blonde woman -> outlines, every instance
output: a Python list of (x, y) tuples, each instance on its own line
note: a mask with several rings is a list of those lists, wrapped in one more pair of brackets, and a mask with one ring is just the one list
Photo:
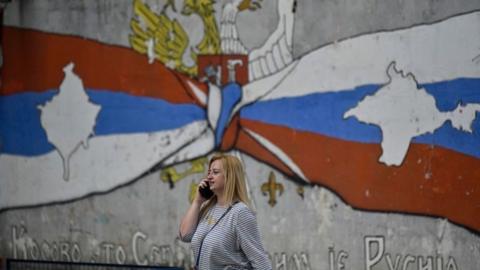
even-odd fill
[[(262, 245), (255, 214), (249, 207), (243, 166), (239, 159), (230, 155), (216, 155), (210, 159), (207, 178), (201, 180), (195, 198), (181, 222), (180, 227), (180, 238), (186, 242), (190, 242), (194, 254), (196, 269), (202, 270), (231, 269), (272, 269), (272, 265)], [(202, 196), (200, 190), (204, 188), (209, 189), (213, 192), (213, 196), (208, 199)]]

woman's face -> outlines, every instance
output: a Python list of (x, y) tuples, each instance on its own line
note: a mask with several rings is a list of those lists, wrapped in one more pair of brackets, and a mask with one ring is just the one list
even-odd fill
[(208, 177), (207, 178), (209, 182), (210, 186), (210, 188), (214, 193), (218, 195), (224, 191), (225, 182), (223, 166), (221, 160), (216, 160), (211, 163), (208, 173)]

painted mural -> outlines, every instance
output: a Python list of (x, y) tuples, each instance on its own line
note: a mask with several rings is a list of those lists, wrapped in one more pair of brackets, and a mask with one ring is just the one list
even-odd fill
[[(462, 242), (455, 235), (467, 237), (471, 252), (463, 263), (450, 254), (468, 249), (452, 247), (428, 254), (388, 251), (389, 245), (416, 246), (404, 239), (391, 244), (389, 229), (384, 237), (367, 228), (371, 223), (394, 227), (396, 223), (379, 217), (362, 218), (366, 234), (353, 241), (365, 250), (354, 256), (347, 245), (309, 242), (304, 250), (270, 253), (274, 269), (381, 269), (473, 269), (480, 256), (480, 40), (480, 10), (475, 10), (414, 26), (361, 34), (323, 45), (303, 55), (294, 55), (294, 29), (301, 0), (274, 0), (270, 5), (276, 27), (263, 38), (260, 46), (251, 48), (244, 44), (236, 22), (242, 13), (257, 14), (266, 7), (266, 2), (251, 0), (193, 0), (152, 2), (136, 0), (128, 3), (128, 46), (116, 45), (81, 36), (6, 24), (2, 28), (2, 55), (0, 103), (0, 214), (8, 215), (56, 206), (63, 207), (125, 192), (141, 199), (143, 192), (134, 192), (136, 184), (154, 181), (162, 183), (165, 209), (180, 200), (186, 206), (196, 187), (196, 180), (205, 172), (209, 155), (216, 152), (230, 152), (242, 157), (249, 172), (249, 188), (259, 214), (268, 216), (270, 209), (289, 209), (288, 202), (306, 208), (304, 213), (291, 214), (291, 218), (311, 223), (311, 232), (327, 226), (331, 232), (339, 220), (320, 214), (343, 205), (340, 213), (367, 215), (397, 214), (423, 224), (425, 219), (441, 220), (431, 226), (442, 232), (453, 231), (452, 243)], [(173, 237), (168, 244), (157, 244), (139, 221), (138, 226), (120, 243), (96, 240), (102, 230), (90, 229), (96, 236), (79, 236), (69, 240), (41, 238), (42, 233), (37, 230), (36, 239), (28, 234), (33, 224), (11, 224), (2, 231), (2, 239), (12, 240), (4, 256), (146, 264), (192, 265), (188, 247)], [(193, 34), (182, 21), (191, 17), (201, 28)], [(107, 214), (93, 218), (105, 228), (113, 228)], [(320, 260), (311, 254), (312, 250), (327, 246)], [(176, 233), (175, 221), (161, 230)], [(82, 250), (85, 245), (96, 246), (87, 257)], [(349, 258), (362, 267), (348, 266)], [(288, 234), (286, 228), (275, 233)], [(267, 233), (266, 240), (277, 237)], [(266, 231), (269, 225), (259, 221)], [(306, 242), (309, 236), (299, 237)]]

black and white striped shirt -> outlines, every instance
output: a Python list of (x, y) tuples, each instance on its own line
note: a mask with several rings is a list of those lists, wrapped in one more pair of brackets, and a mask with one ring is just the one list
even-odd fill
[(190, 242), (196, 262), (200, 247), (201, 241), (205, 237), (201, 251), (199, 266), (199, 270), (250, 269), (261, 269), (272, 270), (272, 265), (262, 245), (255, 214), (248, 206), (241, 202), (235, 204), (232, 208), (219, 222), (211, 232), (210, 230), (222, 215), (227, 211), (228, 207), (216, 206), (212, 207), (200, 221), (196, 229), (183, 237), (182, 240), (186, 242)]

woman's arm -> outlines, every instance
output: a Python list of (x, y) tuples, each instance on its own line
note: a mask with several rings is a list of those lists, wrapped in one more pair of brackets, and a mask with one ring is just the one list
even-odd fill
[(253, 269), (272, 270), (272, 264), (268, 257), (268, 255), (264, 249), (262, 244), (260, 235), (255, 214), (247, 207), (246, 207), (239, 210), (236, 230), (239, 243), (242, 250), (251, 264)]
[[(198, 223), (199, 215), (201, 206), (205, 200), (200, 194), (199, 189), (197, 188), (196, 196), (183, 218), (180, 224), (179, 236), (182, 241), (186, 242), (190, 242), (191, 238), (192, 237)], [(199, 187), (206, 187), (206, 179), (202, 179), (199, 185)]]

